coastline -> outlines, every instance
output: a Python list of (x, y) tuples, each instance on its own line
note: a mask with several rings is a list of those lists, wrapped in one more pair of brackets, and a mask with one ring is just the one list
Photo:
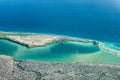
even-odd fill
[[(102, 64), (92, 63), (76, 62), (72, 62), (68, 63), (64, 62), (40, 62), (29, 60), (16, 60), (12, 57), (4, 55), (0, 55), (0, 67), (2, 68), (0, 71), (0, 79), (5, 80), (18, 80), (16, 79), (25, 80), (59, 80), (81, 80), (97, 80), (101, 79), (106, 80), (114, 80), (119, 79), (120, 75), (120, 65), (118, 64)], [(105, 47), (102, 42), (101, 42), (94, 40), (83, 39), (70, 37), (64, 36), (59, 36), (59, 38), (60, 39), (53, 40), (54, 38), (52, 37), (53, 39), (51, 39), (50, 43), (48, 43), (43, 45), (39, 45), (35, 46), (36, 45), (30, 46), (27, 45), (29, 44), (21, 43), (19, 40), (17, 41), (8, 37), (8, 35), (11, 35), (11, 33), (4, 33), (4, 35), (2, 34), (3, 35), (2, 37), (0, 32), (0, 39), (5, 39), (19, 44), (28, 47), (26, 48), (41, 47), (57, 42), (63, 44), (67, 41), (71, 41), (87, 43), (92, 43), (92, 44), (97, 46), (102, 50), (107, 52), (111, 52), (112, 54), (119, 55), (110, 49)], [(17, 36), (24, 36), (24, 38), (28, 35), (33, 35), (32, 37), (37, 35), (39, 36), (40, 34), (20, 34), (12, 33), (12, 35), (16, 37)], [(44, 38), (46, 39), (46, 36), (49, 36), (49, 35), (43, 34), (41, 34), (45, 36)], [(57, 36), (59, 35), (51, 35), (52, 36)], [(49, 40), (47, 41), (49, 42)]]
[(12, 32), (0, 32), (0, 39), (3, 39), (11, 41), (16, 43), (27, 47), (28, 48), (41, 47), (49, 45), (53, 43), (57, 43), (64, 44), (64, 42), (70, 41), (77, 42), (88, 43), (92, 43), (92, 44), (97, 46), (98, 47), (103, 51), (111, 53), (118, 56), (120, 55), (120, 51), (118, 51), (110, 49), (103, 44), (105, 43), (95, 40), (85, 39), (73, 37), (59, 35), (47, 34), (42, 34), (32, 33), (28, 33)]

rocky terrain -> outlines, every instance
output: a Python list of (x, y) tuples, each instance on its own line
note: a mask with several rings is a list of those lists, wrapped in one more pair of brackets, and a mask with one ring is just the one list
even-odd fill
[(79, 63), (61, 63), (47, 62), (43, 62), (27, 61), (14, 61), (11, 57), (5, 56), (0, 56), (0, 80), (120, 80), (120, 65), (116, 65), (102, 64)]

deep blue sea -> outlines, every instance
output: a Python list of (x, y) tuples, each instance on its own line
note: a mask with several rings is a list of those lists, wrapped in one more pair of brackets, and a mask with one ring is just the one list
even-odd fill
[(43, 33), (47, 33), (63, 35), (78, 37), (94, 39), (99, 40), (112, 42), (116, 42), (120, 43), (120, 0), (0, 0), (0, 31), (12, 31), (17, 32), (15, 31), (22, 32), (30, 32)]

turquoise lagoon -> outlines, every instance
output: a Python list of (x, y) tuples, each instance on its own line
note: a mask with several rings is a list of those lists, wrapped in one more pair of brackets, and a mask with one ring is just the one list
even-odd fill
[(99, 63), (103, 63), (107, 64), (105, 63), (112, 64), (120, 64), (120, 56), (117, 56), (113, 54), (105, 52), (99, 49), (98, 46), (96, 46), (91, 43), (72, 42), (72, 41), (65, 42), (64, 44), (59, 43), (55, 43), (42, 47), (28, 48), (24, 46), (18, 44), (10, 41), (1, 39), (0, 42), (0, 54), (2, 55), (6, 55), (11, 56), (16, 60), (32, 60), (46, 62), (78, 62)]

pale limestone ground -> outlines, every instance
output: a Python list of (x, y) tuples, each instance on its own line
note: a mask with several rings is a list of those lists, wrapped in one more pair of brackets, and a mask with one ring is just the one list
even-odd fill
[(58, 42), (71, 41), (79, 42), (86, 43), (92, 43), (96, 41), (92, 40), (91, 40), (79, 38), (64, 36), (57, 35), (43, 34), (38, 34), (26, 33), (28, 34), (22, 33), (13, 33), (9, 32), (11, 33), (7, 32), (9, 33), (5, 32), (0, 32), (0, 38), (5, 39), (6, 39), (20, 43), (27, 45), (31, 47), (32, 45), (32, 47), (37, 46), (44, 46), (44, 45), (58, 41)]
[(12, 59), (12, 58), (5, 56), (0, 56), (0, 80), (120, 80), (120, 65), (113, 65), (97, 64), (80, 63), (63, 63), (43, 62), (27, 61), (21, 61), (17, 62)]
[(17, 36), (13, 35), (15, 36), (9, 35), (8, 36), (9, 38), (18, 42), (26, 44), (33, 46), (42, 46), (49, 43), (56, 41), (57, 41), (61, 38), (59, 36), (47, 35), (31, 35), (25, 36), (21, 36), (15, 35)]

